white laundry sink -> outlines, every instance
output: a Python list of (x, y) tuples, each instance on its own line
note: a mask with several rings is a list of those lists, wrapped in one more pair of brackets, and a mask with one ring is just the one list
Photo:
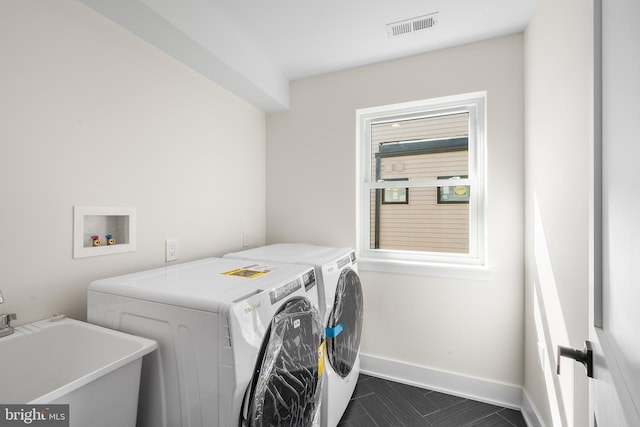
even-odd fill
[(12, 335), (0, 338), (0, 380), (3, 385), (0, 389), (0, 403), (5, 404), (39, 405), (44, 404), (69, 404), (69, 426), (114, 427), (134, 427), (136, 422), (139, 383), (143, 356), (155, 350), (157, 346), (155, 341), (122, 333), (73, 319), (55, 317), (50, 319), (17, 327)]

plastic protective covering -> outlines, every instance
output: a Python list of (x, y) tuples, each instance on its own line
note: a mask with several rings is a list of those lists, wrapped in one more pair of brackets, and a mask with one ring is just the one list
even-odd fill
[(333, 309), (329, 318), (327, 328), (338, 328), (342, 325), (341, 332), (333, 338), (327, 340), (327, 356), (332, 367), (342, 378), (346, 377), (352, 370), (359, 351), (362, 330), (363, 316), (363, 295), (361, 283), (358, 274), (350, 268), (346, 268), (341, 274), (338, 281)]
[(298, 427), (311, 426), (318, 421), (319, 407), (321, 398), (322, 374), (320, 365), (321, 345), (324, 338), (323, 327), (317, 310), (307, 299), (299, 298), (287, 302), (278, 314), (273, 318), (261, 352), (252, 385), (252, 390), (248, 396), (250, 402), (245, 402), (246, 416), (243, 421), (243, 425), (260, 427), (273, 426), (293, 426)]

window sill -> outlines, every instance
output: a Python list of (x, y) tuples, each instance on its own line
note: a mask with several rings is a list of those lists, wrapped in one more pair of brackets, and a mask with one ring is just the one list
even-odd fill
[(367, 271), (428, 276), (435, 277), (464, 279), (486, 281), (492, 280), (494, 276), (494, 271), (487, 266), (473, 265), (432, 263), (412, 261), (386, 260), (358, 258), (358, 267), (359, 271)]

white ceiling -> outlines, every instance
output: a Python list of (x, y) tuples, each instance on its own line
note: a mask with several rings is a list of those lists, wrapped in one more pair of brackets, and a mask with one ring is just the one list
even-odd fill
[[(524, 29), (538, 4), (538, 0), (347, 0), (326, 0), (313, 2), (305, 0), (168, 0), (81, 0), (86, 4), (264, 111), (276, 111), (288, 108), (288, 81), (325, 73), (519, 32)], [(438, 23), (433, 28), (392, 38), (387, 35), (386, 24), (429, 14), (438, 12)]]

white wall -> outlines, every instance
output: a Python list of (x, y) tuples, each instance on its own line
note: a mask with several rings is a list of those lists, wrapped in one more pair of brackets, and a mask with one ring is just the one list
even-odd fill
[(298, 241), (336, 246), (354, 246), (356, 237), (355, 110), (359, 108), (486, 90), (488, 94), (488, 256), (493, 275), (490, 280), (471, 280), (379, 273), (363, 271), (361, 275), (365, 292), (365, 316), (362, 352), (372, 356), (517, 386), (522, 384), (523, 346), (523, 72), (522, 35), (515, 35), (292, 82), (291, 111), (267, 114), (267, 229), (269, 242)]
[[(588, 211), (590, 121), (589, 108), (591, 57), (592, 12), (590, 2), (575, 0), (562, 1), (543, 0), (525, 33), (525, 157), (526, 161), (525, 214), (526, 219), (525, 392), (544, 423), (549, 426), (587, 426), (587, 381), (583, 366), (567, 361), (564, 365), (561, 377), (555, 376), (556, 346), (561, 345), (582, 349), (588, 336)], [(542, 364), (538, 359), (539, 344), (543, 353)]]
[[(265, 114), (74, 0), (7, 0), (0, 2), (0, 188), (0, 286), (8, 303), (0, 305), (1, 312), (17, 312), (20, 324), (61, 312), (84, 319), (86, 285), (94, 279), (164, 265), (164, 239), (178, 238), (180, 261), (222, 254), (241, 247), (243, 230), (249, 231), (252, 243), (259, 244), (265, 241)], [(137, 252), (72, 260), (72, 210), (74, 205), (135, 207), (137, 211)]]

